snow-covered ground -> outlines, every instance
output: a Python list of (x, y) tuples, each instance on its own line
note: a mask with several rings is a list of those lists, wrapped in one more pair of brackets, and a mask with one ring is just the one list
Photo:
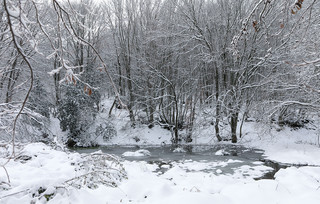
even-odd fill
[[(0, 199), (1, 203), (75, 203), (79, 204), (94, 203), (146, 203), (150, 204), (159, 203), (229, 203), (310, 203), (318, 203), (320, 199), (320, 167), (292, 167), (280, 170), (276, 175), (274, 180), (255, 180), (250, 176), (244, 176), (243, 171), (239, 171), (232, 175), (225, 175), (218, 171), (208, 173), (199, 170), (207, 167), (205, 163), (197, 162), (176, 163), (165, 173), (156, 173), (157, 165), (144, 162), (135, 162), (126, 161), (122, 162), (127, 174), (128, 180), (124, 178), (123, 182), (118, 181), (118, 187), (109, 187), (96, 180), (97, 188), (85, 184), (85, 180), (80, 181), (81, 189), (65, 181), (88, 173), (78, 169), (85, 159), (79, 153), (67, 153), (55, 150), (43, 144), (29, 144), (21, 152), (32, 159), (28, 160), (19, 159), (8, 163), (6, 168), (9, 173), (11, 182), (9, 186), (1, 185)], [(260, 171), (260, 169), (251, 169), (250, 175)], [(2, 171), (0, 181), (7, 181)], [(250, 167), (244, 166), (242, 170)]]
[[(246, 136), (239, 142), (245, 145), (257, 147), (265, 150), (266, 156), (270, 159), (286, 163), (305, 164), (314, 165), (303, 167), (290, 167), (277, 172), (274, 180), (253, 180), (258, 174), (267, 170), (265, 166), (258, 164), (255, 168), (245, 165), (233, 174), (225, 175), (219, 168), (219, 163), (206, 163), (191, 161), (181, 163), (175, 162), (164, 174), (155, 170), (159, 167), (155, 164), (149, 164), (145, 162), (125, 161), (121, 162), (128, 175), (115, 173), (106, 181), (110, 183), (116, 181), (117, 187), (111, 187), (105, 184), (98, 179), (92, 180), (95, 175), (84, 177), (80, 177), (98, 169), (89, 169), (93, 162), (88, 162), (88, 157), (76, 153), (64, 152), (40, 143), (30, 144), (23, 147), (17, 152), (22, 156), (18, 159), (12, 160), (5, 166), (10, 178), (11, 183), (7, 185), (7, 177), (2, 167), (0, 177), (1, 184), (0, 203), (75, 203), (79, 204), (84, 203), (146, 203), (150, 204), (161, 203), (229, 203), (269, 203), (319, 203), (320, 197), (320, 149), (312, 142), (317, 140), (317, 134), (311, 130), (300, 130), (292, 131), (288, 129), (263, 137), (253, 132), (254, 128), (248, 127)], [(10, 148), (1, 147), (1, 163), (6, 162), (4, 156)], [(80, 180), (74, 181), (77, 185), (70, 183), (71, 178), (80, 178)], [(111, 168), (112, 162), (104, 164), (106, 168)], [(200, 170), (209, 168), (216, 169), (211, 172)], [(96, 186), (86, 184), (91, 182), (95, 182)]]
[[(318, 137), (320, 133), (315, 130), (309, 129), (292, 130), (288, 128), (279, 131), (265, 128), (259, 123), (252, 122), (244, 124), (243, 135), (238, 144), (264, 150), (266, 158), (274, 161), (296, 165), (278, 171), (275, 175), (275, 179), (254, 180), (270, 169), (258, 161), (253, 165), (243, 165), (231, 174), (225, 174), (219, 167), (240, 161), (230, 160), (224, 163), (194, 161), (174, 162), (169, 165), (162, 166), (167, 171), (156, 171), (160, 166), (142, 161), (132, 161), (122, 160), (97, 152), (93, 154), (83, 154), (62, 151), (63, 147), (58, 145), (53, 147), (39, 143), (28, 144), (17, 148), (17, 159), (9, 161), (4, 168), (0, 167), (0, 203), (6, 204), (29, 203), (66, 203), (85, 204), (89, 203), (102, 204), (128, 203), (165, 204), (214, 203), (223, 204), (244, 203), (248, 204), (277, 203), (290, 204), (299, 203), (317, 204), (320, 200), (320, 149), (318, 145)], [(107, 142), (110, 144), (132, 144), (136, 145), (157, 144), (170, 144), (171, 133), (157, 126), (151, 129), (146, 126), (142, 125), (133, 130), (128, 127), (128, 118), (121, 117), (113, 120), (118, 132), (118, 136)], [(213, 127), (209, 126), (197, 133), (203, 135), (194, 140), (192, 144), (213, 144), (217, 141), (213, 138)], [(0, 145), (0, 165), (7, 162), (7, 157), (11, 147), (7, 145)], [(141, 151), (123, 154), (127, 156), (144, 156), (150, 153)], [(126, 114), (124, 110), (115, 110), (116, 117)], [(223, 155), (223, 151), (218, 151), (215, 155)]]
[(311, 165), (320, 166), (320, 157), (318, 156), (320, 152), (320, 146), (319, 142), (320, 134), (320, 128), (316, 129), (311, 128), (306, 130), (305, 128), (293, 130), (287, 127), (280, 131), (278, 131), (275, 129), (268, 129), (265, 131), (267, 127), (259, 127), (259, 123), (247, 123), (245, 131), (246, 135), (240, 140), (240, 144), (250, 147), (255, 147), (264, 150), (266, 155), (268, 159), (283, 163), (295, 164), (300, 165)]

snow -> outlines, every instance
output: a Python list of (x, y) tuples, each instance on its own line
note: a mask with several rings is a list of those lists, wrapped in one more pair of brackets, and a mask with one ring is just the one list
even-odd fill
[(221, 156), (227, 155), (231, 154), (227, 152), (223, 149), (218, 150), (215, 154), (217, 156)]
[(143, 149), (139, 149), (141, 150), (138, 150), (134, 152), (129, 152), (131, 151), (125, 152), (123, 153), (122, 156), (127, 157), (138, 157), (151, 156), (151, 153), (147, 150)]
[[(80, 154), (55, 150), (53, 147), (40, 143), (33, 143), (25, 146), (18, 150), (18, 155), (15, 160), (11, 160), (4, 166), (9, 175), (10, 183), (8, 185), (8, 179), (4, 172), (4, 168), (1, 169), (0, 180), (0, 203), (45, 203), (46, 197), (54, 192), (54, 198), (51, 202), (55, 200), (59, 203), (65, 203), (64, 198), (71, 199), (78, 196), (77, 193), (85, 193), (87, 189), (94, 189), (96, 185), (115, 185), (126, 176), (121, 167), (112, 156), (104, 155), (99, 155), (99, 152), (93, 153), (89, 156)], [(0, 160), (1, 165), (6, 163), (7, 159), (3, 157)], [(5, 151), (6, 147), (1, 151)]]
[(131, 128), (129, 119), (127, 116), (127, 110), (114, 108), (112, 112), (112, 116), (110, 120), (108, 113), (113, 102), (111, 99), (107, 99), (102, 102), (101, 106), (102, 112), (97, 119), (97, 123), (102, 123), (108, 120), (112, 123), (117, 131), (117, 136), (112, 138), (111, 140), (105, 141), (101, 139), (97, 142), (102, 145), (130, 145), (134, 144), (135, 145), (160, 145), (171, 144), (171, 135), (170, 131), (164, 129), (159, 126), (155, 126), (151, 129), (146, 125), (138, 123), (135, 128)]
[(203, 162), (194, 161), (190, 160), (186, 160), (182, 163), (177, 163), (174, 165), (176, 165), (183, 169), (191, 171), (197, 171), (212, 170), (216, 168), (217, 167), (225, 167), (233, 163), (243, 163), (241, 162), (243, 161), (230, 159), (226, 161), (208, 162), (205, 163)]
[(176, 148), (172, 151), (175, 153), (183, 153), (187, 151), (180, 147)]
[[(128, 178), (121, 181), (115, 189), (99, 183), (96, 188), (90, 188), (84, 185), (81, 189), (62, 184), (67, 180), (83, 174), (82, 170), (76, 171), (86, 161), (85, 156), (75, 153), (58, 151), (49, 146), (39, 143), (27, 145), (19, 151), (19, 155), (29, 156), (31, 159), (25, 161), (11, 160), (6, 167), (10, 175), (11, 187), (0, 192), (0, 203), (47, 203), (51, 204), (62, 203), (77, 203), (81, 204), (90, 203), (146, 203), (150, 204), (171, 203), (215, 203), (263, 203), (318, 203), (320, 199), (320, 167), (289, 167), (285, 169), (280, 169), (275, 175), (275, 180), (254, 180), (271, 169), (258, 161), (252, 165), (243, 165), (232, 174), (225, 174), (220, 168), (236, 162), (241, 163), (241, 161), (230, 159), (226, 161), (212, 162), (199, 162), (188, 160), (182, 162), (174, 162), (170, 165), (160, 166), (167, 169), (164, 173), (157, 172), (159, 166), (142, 161), (121, 161), (123, 166), (127, 173)], [(147, 154), (146, 150), (140, 149), (132, 155)], [(37, 193), (40, 187), (46, 189), (44, 193), (38, 196)], [(51, 199), (47, 202), (43, 194), (49, 195), (54, 193)], [(6, 181), (5, 175), (1, 172), (0, 181)], [(291, 157), (295, 157), (298, 152), (293, 151)], [(302, 159), (299, 154), (297, 161)], [(101, 152), (96, 152), (92, 154), (101, 154)], [(273, 147), (279, 148), (279, 144)], [(202, 171), (208, 169), (212, 171)]]
[(222, 172), (222, 170), (221, 169), (217, 169), (216, 172), (217, 174), (221, 174)]
[(301, 165), (313, 165), (320, 166), (320, 157), (316, 156), (320, 151), (320, 147), (318, 143), (318, 138), (320, 134), (319, 130), (301, 128), (303, 129), (293, 130), (289, 128), (285, 128), (279, 132), (275, 129), (268, 130), (270, 132), (265, 133), (261, 136), (256, 132), (262, 132), (261, 128), (257, 127), (257, 123), (250, 123), (246, 125), (246, 129), (247, 135), (239, 142), (243, 145), (263, 149), (267, 159), (276, 161), (282, 163), (294, 164)]
[[(10, 177), (10, 184), (8, 184), (4, 168), (0, 168), (0, 203), (6, 204), (27, 203), (47, 203), (51, 204), (66, 203), (88, 204), (86, 203), (105, 204), (125, 203), (168, 204), (181, 203), (186, 204), (203, 203), (236, 204), (240, 203), (253, 204), (299, 203), (318, 204), (320, 199), (320, 149), (317, 142), (319, 131), (312, 129), (304, 129), (292, 130), (284, 127), (280, 132), (277, 128), (269, 129), (257, 122), (249, 122), (244, 124), (243, 137), (239, 139), (239, 145), (243, 145), (249, 148), (256, 148), (262, 150), (266, 159), (286, 164), (295, 164), (292, 166), (281, 169), (274, 175), (274, 179), (256, 179), (273, 170), (261, 161), (255, 161), (250, 164), (244, 163), (240, 160), (233, 159), (214, 161), (200, 161), (186, 160), (182, 162), (174, 161), (169, 164), (165, 163), (161, 165), (153, 164), (142, 161), (128, 161), (125, 157), (153, 157), (148, 150), (140, 149), (134, 152), (123, 152), (123, 158), (109, 156), (111, 160), (103, 159), (103, 153), (80, 154), (75, 152), (63, 151), (64, 147), (58, 144), (62, 132), (53, 130), (58, 129), (58, 121), (54, 121), (51, 128), (57, 144), (53, 147), (40, 143), (29, 144), (16, 148), (19, 156), (5, 165)], [(139, 125), (134, 129), (130, 129), (126, 111), (115, 109), (112, 121), (118, 132), (117, 136), (108, 141), (99, 140), (101, 144), (137, 145), (155, 145), (170, 144), (171, 134), (170, 132), (158, 126), (150, 129), (145, 125)], [(196, 137), (192, 144), (216, 144), (212, 131), (212, 126), (204, 126), (198, 133), (204, 137)], [(1, 143), (0, 148), (0, 165), (4, 164), (7, 160), (11, 147)], [(230, 154), (227, 150), (221, 149), (214, 153), (218, 157)], [(225, 168), (234, 164), (239, 166), (229, 173)], [(175, 148), (172, 154), (183, 153), (183, 148)], [(105, 114), (106, 116), (109, 103), (105, 103)], [(103, 172), (106, 174), (93, 174), (94, 171)], [(115, 182), (115, 186), (107, 185)], [(105, 116), (101, 116), (102, 121)]]

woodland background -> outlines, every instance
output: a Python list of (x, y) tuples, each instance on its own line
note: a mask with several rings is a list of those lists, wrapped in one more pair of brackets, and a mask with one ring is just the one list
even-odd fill
[[(315, 0), (233, 0), (119, 0), (101, 1), (83, 0), (73, 1), (3, 0), (0, 6), (0, 139), (6, 141), (37, 141), (52, 140), (53, 136), (48, 127), (52, 118), (59, 118), (61, 130), (67, 132), (69, 145), (79, 144), (94, 145), (93, 138), (100, 134), (107, 138), (116, 135), (110, 122), (106, 119), (105, 125), (97, 124), (96, 117), (101, 112), (109, 112), (110, 116), (115, 108), (127, 110), (131, 128), (143, 123), (150, 128), (159, 125), (173, 132), (172, 142), (191, 141), (195, 123), (201, 122), (201, 118), (196, 119), (200, 112), (208, 113), (217, 140), (230, 139), (235, 143), (241, 135), (243, 122), (252, 120), (269, 124), (280, 129), (283, 125), (298, 129), (308, 124), (315, 124), (319, 118), (320, 98), (320, 40), (320, 3)], [(106, 98), (115, 98), (111, 109), (107, 110), (100, 103)], [(228, 135), (221, 134), (222, 129), (228, 129)], [(88, 131), (92, 126), (97, 127), (93, 133)]]

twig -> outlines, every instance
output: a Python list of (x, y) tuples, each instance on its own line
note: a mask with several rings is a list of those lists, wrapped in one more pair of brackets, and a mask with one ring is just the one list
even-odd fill
[(24, 190), (10, 194), (0, 197), (0, 200), (4, 198), (18, 194), (25, 192), (30, 190), (31, 189), (26, 189)]
[(4, 8), (7, 15), (7, 19), (11, 35), (13, 43), (16, 49), (26, 63), (30, 71), (30, 77), (31, 81), (30, 82), (30, 86), (19, 111), (14, 120), (12, 135), (12, 148), (13, 148), (12, 152), (12, 156), (15, 157), (15, 133), (16, 129), (17, 121), (23, 110), (25, 106), (31, 92), (33, 85), (33, 79), (34, 81), (33, 73), (33, 69), (27, 57), (22, 49), (18, 44), (16, 37), (15, 32), (12, 26), (11, 16), (9, 11), (8, 9), (7, 0), (4, 0)]
[(7, 170), (4, 165), (2, 166), (5, 171), (7, 178), (9, 185), (10, 183), (10, 178)]

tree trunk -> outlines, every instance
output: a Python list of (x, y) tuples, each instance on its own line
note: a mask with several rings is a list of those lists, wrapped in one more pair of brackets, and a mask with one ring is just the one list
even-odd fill
[(149, 127), (153, 127), (154, 119), (154, 114), (155, 110), (154, 105), (152, 98), (151, 98), (153, 94), (152, 93), (152, 88), (153, 88), (151, 83), (150, 82), (148, 78), (147, 82), (148, 88), (147, 94), (148, 93), (149, 98), (146, 99), (148, 100), (146, 104), (147, 104), (148, 116)]
[(117, 99), (115, 99), (109, 111), (108, 116), (109, 117), (111, 117), (112, 111), (116, 103)]
[(174, 132), (175, 136), (174, 140), (174, 144), (177, 144), (179, 140), (179, 117), (178, 102), (175, 94), (174, 93), (175, 99), (175, 114), (173, 112), (173, 115), (175, 115), (175, 118), (174, 117), (175, 123), (175, 127)]
[(148, 110), (149, 114), (147, 115), (149, 115), (148, 119), (149, 125), (149, 127), (153, 127), (154, 119), (154, 109), (152, 105), (153, 104), (149, 104)]
[(126, 69), (127, 85), (129, 94), (129, 98), (128, 107), (127, 105), (129, 112), (129, 116), (132, 128), (133, 127), (135, 127), (135, 119), (133, 111), (134, 97), (133, 92), (133, 88), (132, 84), (131, 75), (130, 65), (128, 64), (126, 65)]
[[(61, 100), (60, 86), (59, 81), (60, 83), (60, 72), (56, 73), (54, 75), (55, 93), (55, 97), (56, 105), (59, 105)], [(56, 54), (54, 64), (54, 70), (58, 68), (56, 67), (60, 65), (60, 63), (58, 61), (58, 57)]]
[(223, 140), (222, 139), (220, 135), (219, 126), (220, 117), (221, 111), (221, 102), (219, 100), (219, 72), (217, 66), (215, 66), (215, 88), (216, 108), (216, 113), (215, 130), (216, 136), (219, 142)]
[(230, 126), (231, 128), (231, 137), (232, 143), (237, 143), (237, 134), (236, 136), (237, 131), (238, 115), (240, 113), (236, 112), (238, 113), (232, 113), (231, 116)]
[(121, 67), (120, 58), (117, 53), (117, 51), (116, 49), (117, 61), (116, 67), (118, 68), (119, 80), (119, 85), (118, 83), (119, 88), (119, 92), (121, 96), (125, 96), (125, 83), (122, 82), (122, 74)]
[(192, 142), (193, 139), (192, 138), (193, 129), (195, 116), (195, 107), (197, 102), (196, 101), (196, 100), (193, 101), (191, 100), (190, 120), (188, 122), (187, 132), (187, 136), (186, 141), (187, 143)]

